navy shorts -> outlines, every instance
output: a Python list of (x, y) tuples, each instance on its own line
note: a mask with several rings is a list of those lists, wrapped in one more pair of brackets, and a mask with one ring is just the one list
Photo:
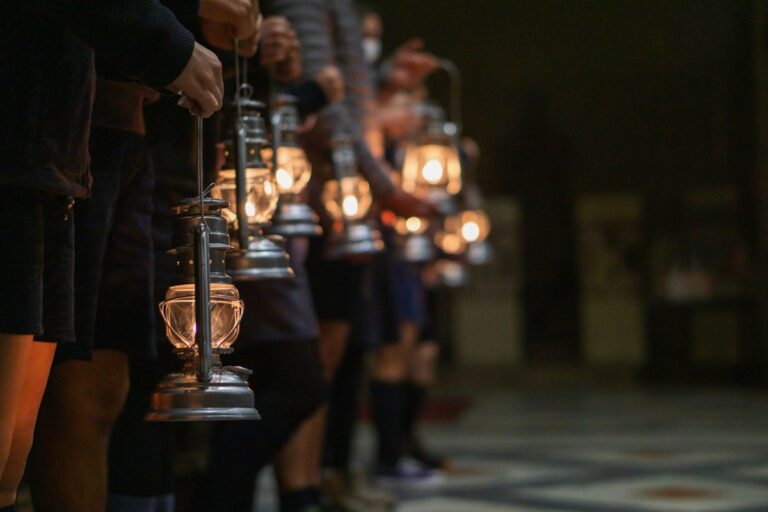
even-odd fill
[(73, 202), (70, 197), (53, 195), (34, 189), (0, 187), (0, 231), (4, 239), (4, 247), (0, 254), (0, 266), (3, 274), (0, 280), (0, 334), (31, 334), (39, 341), (70, 343), (75, 341), (73, 318), (74, 243)]
[(117, 349), (132, 356), (155, 356), (153, 270), (152, 209), (153, 171), (145, 139), (142, 135), (124, 130), (94, 127), (91, 136), (92, 171), (94, 182), (91, 198), (77, 201), (75, 208), (75, 248), (77, 256), (75, 266), (75, 327), (78, 344), (58, 347), (57, 359), (90, 359), (93, 349)]
[(368, 262), (359, 263), (343, 260), (329, 260), (324, 257), (325, 237), (311, 238), (309, 251), (306, 262), (306, 269), (309, 279), (316, 313), (319, 320), (334, 320), (351, 322), (354, 318), (356, 306), (362, 301), (364, 272)]
[(421, 327), (425, 320), (426, 294), (421, 277), (421, 265), (404, 261), (392, 260), (391, 265), (392, 286), (397, 307), (399, 321), (413, 323)]

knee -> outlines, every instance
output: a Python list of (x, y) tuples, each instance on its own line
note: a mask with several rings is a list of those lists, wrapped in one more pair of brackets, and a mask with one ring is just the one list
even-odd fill
[(407, 353), (401, 344), (391, 344), (379, 348), (374, 359), (374, 375), (378, 380), (395, 381), (404, 379), (407, 372)]
[(53, 412), (61, 422), (81, 426), (85, 423), (92, 428), (108, 433), (122, 410), (128, 393), (129, 381), (127, 371), (97, 371), (87, 362), (75, 361), (61, 364), (61, 368), (56, 368), (44, 406), (46, 408), (53, 408)]
[(320, 407), (324, 404), (327, 399), (327, 390), (328, 386), (319, 367), (311, 371), (306, 371), (292, 382), (287, 384), (280, 393), (283, 398), (282, 405), (285, 414), (292, 424), (299, 424), (309, 417)]

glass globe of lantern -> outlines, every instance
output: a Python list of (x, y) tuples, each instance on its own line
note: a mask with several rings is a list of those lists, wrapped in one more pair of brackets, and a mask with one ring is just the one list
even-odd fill
[(428, 194), (432, 191), (444, 192), (450, 195), (456, 195), (461, 189), (461, 166), (458, 153), (455, 148), (448, 144), (434, 144), (411, 145), (406, 150), (403, 168), (403, 186), (406, 191), (413, 193), (424, 193)]
[(402, 168), (402, 180), (403, 188), (408, 192), (432, 198), (456, 195), (462, 190), (462, 171), (460, 158), (455, 142), (456, 126), (445, 121), (445, 115), (442, 109), (437, 105), (429, 104), (423, 107), (425, 126), (424, 131), (418, 143), (408, 145), (405, 150)]
[(490, 222), (486, 213), (480, 210), (466, 210), (460, 213), (460, 231), (461, 237), (464, 242), (469, 244), (483, 241), (487, 238), (490, 231)]
[(398, 234), (405, 236), (417, 236), (425, 234), (429, 227), (429, 220), (421, 217), (410, 217), (406, 218), (398, 217), (394, 226)]
[(461, 237), (462, 236), (450, 232), (442, 231), (435, 234), (435, 244), (445, 253), (452, 256), (457, 256), (462, 254), (466, 248), (466, 244)]
[[(311, 177), (311, 165), (303, 148), (296, 146), (282, 146), (278, 148), (277, 169), (274, 173), (276, 183), (280, 194), (289, 194), (298, 195), (304, 190)], [(271, 147), (266, 147), (262, 149), (262, 158), (271, 168), (273, 160), (273, 151)]]
[(323, 191), (323, 203), (331, 218), (336, 221), (356, 221), (364, 219), (369, 212), (373, 199), (368, 182), (358, 176), (347, 176), (337, 180), (330, 180), (325, 183)]
[[(264, 225), (270, 221), (277, 207), (279, 196), (279, 190), (275, 175), (266, 167), (261, 168), (249, 167), (246, 171), (246, 197), (245, 209), (249, 225)], [(225, 200), (231, 205), (237, 204), (236, 169), (221, 169), (217, 177), (216, 185), (212, 192), (215, 197)], [(223, 212), (228, 221), (236, 224), (237, 214), (227, 207)]]
[[(160, 311), (166, 324), (166, 333), (169, 340), (174, 347), (179, 350), (192, 349), (195, 345), (195, 339), (197, 328), (195, 317), (195, 284), (182, 284), (170, 287), (166, 293), (166, 299), (160, 303)], [(211, 339), (214, 352), (219, 352), (230, 348), (238, 336), (243, 312), (243, 302), (236, 287), (230, 284), (212, 283), (210, 287), (211, 327)]]

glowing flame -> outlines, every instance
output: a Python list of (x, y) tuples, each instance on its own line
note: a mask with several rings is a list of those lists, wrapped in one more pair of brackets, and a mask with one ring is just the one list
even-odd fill
[(464, 224), (461, 229), (462, 236), (466, 241), (470, 243), (478, 240), (480, 236), (480, 228), (478, 224), (473, 221), (469, 221)]
[(411, 217), (406, 220), (406, 228), (409, 232), (414, 233), (418, 232), (422, 226), (422, 220), (417, 217)]
[(358, 212), (359, 206), (358, 199), (354, 196), (347, 196), (343, 198), (342, 209), (345, 216), (350, 217), (355, 216)]
[(451, 254), (460, 252), (462, 248), (462, 244), (460, 238), (453, 234), (446, 234), (443, 238), (442, 243), (442, 247), (444, 251)]
[(287, 170), (282, 167), (279, 167), (276, 173), (276, 179), (278, 186), (281, 190), (289, 190), (293, 186), (294, 182), (293, 176)]
[(422, 176), (428, 183), (433, 184), (437, 184), (442, 180), (444, 172), (442, 164), (438, 160), (430, 159), (425, 164), (422, 169)]

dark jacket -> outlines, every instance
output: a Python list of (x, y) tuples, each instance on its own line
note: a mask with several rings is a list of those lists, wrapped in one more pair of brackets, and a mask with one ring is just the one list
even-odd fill
[(94, 81), (92, 48), (113, 64), (121, 74), (153, 87), (164, 87), (176, 78), (187, 64), (194, 45), (194, 37), (177, 22), (172, 13), (155, 0), (5, 0), (0, 25), (0, 43), (3, 49), (0, 58), (0, 110), (4, 115), (4, 122), (0, 124), (0, 186), (31, 187), (57, 194), (81, 197), (87, 195), (90, 183), (88, 171), (88, 137)]

